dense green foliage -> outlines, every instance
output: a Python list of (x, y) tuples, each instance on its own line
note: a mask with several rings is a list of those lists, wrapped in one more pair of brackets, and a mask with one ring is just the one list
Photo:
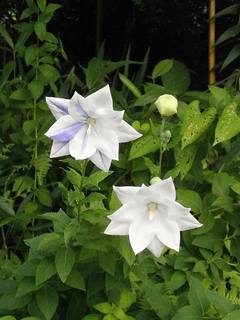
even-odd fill
[[(1, 126), (0, 155), (0, 186), (1, 190), (0, 205), (1, 246), (0, 259), (0, 320), (26, 319), (115, 320), (147, 319), (180, 320), (216, 319), (231, 320), (240, 318), (239, 294), (240, 282), (239, 263), (240, 259), (239, 240), (240, 221), (238, 217), (240, 204), (239, 96), (229, 84), (224, 88), (212, 86), (205, 92), (189, 91), (191, 76), (186, 66), (176, 60), (162, 60), (155, 66), (147, 81), (143, 84), (148, 54), (144, 59), (135, 75), (129, 79), (129, 70), (133, 62), (128, 55), (124, 61), (112, 62), (103, 60), (103, 50), (75, 75), (75, 69), (65, 72), (62, 68), (62, 61), (67, 58), (59, 39), (47, 31), (47, 24), (59, 6), (42, 0), (27, 0), (27, 7), (10, 31), (0, 24), (0, 33), (4, 41), (1, 54), (5, 61), (0, 78), (0, 122)], [(45, 95), (70, 98), (74, 90), (85, 95), (103, 86), (107, 82), (111, 82), (115, 110), (125, 110), (125, 119), (144, 135), (141, 139), (121, 146), (120, 160), (113, 162), (110, 173), (99, 172), (91, 163), (76, 161), (69, 157), (51, 160), (49, 156), (50, 142), (44, 135), (53, 120), (45, 102)], [(108, 222), (107, 215), (121, 206), (112, 190), (112, 185), (148, 185), (151, 178), (158, 175), (161, 169), (162, 177), (173, 176), (176, 185), (178, 201), (192, 209), (192, 213), (204, 224), (202, 228), (182, 233), (181, 249), (179, 253), (166, 249), (158, 260), (147, 251), (134, 257), (127, 238), (105, 236), (103, 232)], [(163, 93), (174, 94), (179, 100), (178, 114), (166, 121), (163, 129), (161, 118), (153, 102)], [(171, 130), (171, 138), (165, 134), (166, 130)], [(160, 169), (159, 156), (160, 149), (162, 161)]]

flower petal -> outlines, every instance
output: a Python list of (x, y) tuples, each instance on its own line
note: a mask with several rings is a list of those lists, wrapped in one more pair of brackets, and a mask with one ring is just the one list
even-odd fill
[(74, 138), (70, 140), (69, 145), (69, 149), (71, 156), (75, 158), (76, 160), (80, 160), (88, 158), (95, 154), (96, 150), (95, 144), (92, 135), (88, 134), (87, 131), (87, 125), (82, 125), (82, 126), (78, 132), (74, 137)]
[(126, 122), (123, 119), (119, 127), (118, 125), (117, 131), (119, 142), (122, 143), (134, 140), (142, 136), (143, 135), (138, 132), (131, 126)]
[(142, 219), (142, 218), (144, 215), (144, 207), (138, 206), (134, 202), (130, 202), (130, 203), (125, 204), (120, 208), (113, 213), (113, 214), (108, 216), (109, 219), (113, 221), (128, 223), (135, 221), (137, 219)]
[(148, 223), (147, 219), (142, 218), (135, 221), (130, 225), (129, 232), (129, 237), (130, 243), (135, 254), (137, 254), (145, 249), (150, 244), (153, 239), (155, 235), (155, 234), (152, 228), (152, 224)]
[(95, 108), (102, 108), (108, 110), (113, 110), (113, 103), (110, 89), (109, 85), (107, 85), (102, 88), (91, 94), (85, 98), (88, 104), (93, 106)]
[(154, 222), (158, 231), (157, 234), (157, 238), (166, 246), (177, 251), (179, 251), (180, 241), (180, 231), (177, 223), (174, 221), (166, 219), (167, 218), (163, 219), (161, 215), (158, 220), (158, 222), (155, 218)]
[(68, 155), (69, 155), (69, 144), (70, 143), (66, 142), (53, 141), (52, 147), (51, 149), (50, 158), (54, 158), (63, 156)]
[(157, 192), (162, 196), (160, 197), (168, 199), (174, 201), (175, 201), (176, 197), (176, 192), (174, 184), (172, 179), (170, 176), (170, 178), (163, 180), (158, 183), (152, 185), (148, 187), (149, 189), (149, 191), (153, 191)]
[(118, 131), (117, 130), (122, 121), (124, 111), (107, 111), (102, 109), (98, 109), (97, 111), (96, 109), (96, 114), (95, 116), (96, 122), (98, 126), (107, 128), (110, 130)]
[(117, 195), (122, 204), (133, 201), (133, 198), (137, 192), (142, 188), (140, 187), (131, 187), (133, 186), (127, 187), (121, 187), (113, 186), (113, 189)]
[(162, 251), (164, 248), (164, 244), (159, 241), (159, 239), (155, 236), (148, 246), (147, 247), (153, 254), (154, 256), (158, 257), (160, 256)]
[(95, 142), (95, 145), (97, 149), (98, 150), (106, 156), (114, 160), (118, 160), (119, 156), (119, 144), (116, 132), (112, 131), (114, 130), (109, 130), (101, 126), (96, 122), (92, 129), (92, 135)]
[(87, 119), (88, 118), (88, 114), (85, 109), (84, 106), (85, 102), (85, 98), (76, 92), (75, 92), (71, 99), (70, 98), (69, 107), (69, 113), (72, 117), (72, 118), (76, 119), (81, 122)]
[(117, 221), (111, 221), (110, 223), (104, 232), (104, 234), (111, 235), (128, 235), (129, 231), (129, 224), (116, 222)]
[(56, 119), (58, 119), (63, 116), (68, 114), (69, 102), (71, 101), (68, 99), (58, 98), (50, 97), (46, 97), (46, 101), (48, 105), (50, 110)]
[(109, 169), (111, 164), (111, 159), (107, 157), (102, 153), (98, 151), (96, 151), (89, 159), (100, 169), (106, 172), (110, 170)]
[(50, 127), (50, 129), (44, 134), (48, 137), (54, 140), (61, 141), (59, 142), (64, 142), (68, 141), (78, 132), (82, 125), (81, 123), (77, 122), (69, 115), (66, 115), (61, 117)]

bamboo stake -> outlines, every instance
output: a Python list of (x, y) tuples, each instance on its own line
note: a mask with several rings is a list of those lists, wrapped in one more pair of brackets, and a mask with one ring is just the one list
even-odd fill
[(215, 67), (215, 9), (216, 5), (215, 0), (208, 0), (210, 1), (209, 6), (209, 84), (213, 84), (216, 82)]

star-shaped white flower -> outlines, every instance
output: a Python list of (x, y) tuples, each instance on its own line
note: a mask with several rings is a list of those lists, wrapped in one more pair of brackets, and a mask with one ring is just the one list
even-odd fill
[(48, 137), (53, 140), (50, 158), (58, 157), (70, 154), (75, 159), (80, 160), (89, 158), (96, 166), (105, 171), (109, 170), (112, 160), (118, 160), (119, 147), (119, 143), (126, 142), (139, 138), (141, 135), (123, 120), (123, 115), (124, 111), (114, 111), (110, 89), (108, 85), (90, 95), (85, 98), (76, 92), (71, 99), (66, 99), (49, 97), (45, 98), (52, 113), (56, 119), (56, 121), (45, 134)]
[(113, 187), (116, 193), (123, 206), (111, 215), (108, 216), (111, 221), (104, 233), (110, 235), (129, 235), (130, 243), (135, 254), (137, 254), (147, 248), (157, 257), (159, 257), (165, 245), (166, 246), (179, 252), (180, 240), (180, 231), (201, 227), (202, 226), (190, 213), (190, 209), (184, 207), (175, 200), (176, 196), (175, 187), (171, 177), (148, 187), (144, 185), (141, 187)]

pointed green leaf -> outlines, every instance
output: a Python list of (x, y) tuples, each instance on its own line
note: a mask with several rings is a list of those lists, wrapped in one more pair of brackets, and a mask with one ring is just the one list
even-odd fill
[(55, 289), (51, 287), (44, 287), (38, 291), (36, 295), (37, 304), (41, 312), (43, 313), (47, 320), (53, 319), (52, 318), (56, 311), (58, 304), (58, 299), (59, 301), (58, 295)]
[(63, 283), (64, 282), (67, 280), (67, 279), (70, 273), (71, 272), (75, 262), (75, 254), (73, 250), (69, 247), (65, 248), (66, 247), (62, 247), (58, 249), (58, 250), (55, 257), (55, 263), (58, 274)]
[(39, 285), (51, 278), (56, 272), (55, 262), (48, 258), (44, 258), (44, 259), (40, 261), (39, 265), (37, 266), (36, 273), (36, 285)]

